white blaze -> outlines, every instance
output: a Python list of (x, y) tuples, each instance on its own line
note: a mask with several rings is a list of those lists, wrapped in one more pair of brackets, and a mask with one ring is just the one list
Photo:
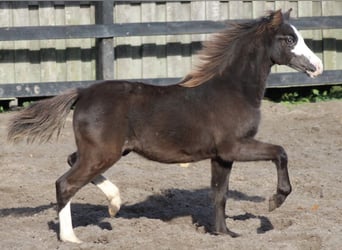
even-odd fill
[(312, 64), (316, 67), (316, 71), (314, 72), (307, 72), (310, 76), (311, 77), (313, 78), (319, 75), (323, 72), (323, 65), (321, 59), (314, 54), (307, 46), (305, 43), (303, 38), (297, 29), (292, 25), (291, 26), (294, 31), (296, 35), (298, 40), (296, 45), (292, 51), (295, 54), (299, 56), (303, 56), (307, 58), (310, 62)]

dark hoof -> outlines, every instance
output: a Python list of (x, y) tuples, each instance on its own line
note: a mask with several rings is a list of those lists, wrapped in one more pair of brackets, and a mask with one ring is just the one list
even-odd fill
[(286, 198), (286, 196), (282, 194), (276, 194), (272, 196), (269, 200), (269, 210), (270, 212), (274, 210), (282, 205)]
[(214, 235), (228, 235), (232, 237), (232, 238), (236, 238), (241, 236), (241, 235), (227, 229), (228, 230), (226, 230), (223, 232), (213, 232)]
[(226, 233), (232, 237), (232, 238), (236, 238), (242, 236), (240, 234), (233, 232), (229, 230), (228, 229), (228, 233)]

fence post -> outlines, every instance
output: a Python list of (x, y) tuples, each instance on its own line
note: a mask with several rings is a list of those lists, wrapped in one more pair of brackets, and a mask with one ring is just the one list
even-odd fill
[[(113, 41), (113, 37), (108, 37), (104, 38), (98, 38), (96, 41), (97, 56), (96, 63), (96, 80), (107, 80), (114, 79), (114, 54)], [(113, 24), (113, 12), (114, 0), (108, 0), (96, 2), (95, 9), (95, 18), (96, 24)]]

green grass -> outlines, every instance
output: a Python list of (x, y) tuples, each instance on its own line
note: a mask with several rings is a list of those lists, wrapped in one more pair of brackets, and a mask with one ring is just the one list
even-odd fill
[(342, 99), (342, 85), (333, 86), (313, 87), (283, 89), (270, 91), (266, 92), (266, 97), (271, 100), (277, 102), (288, 104), (293, 104), (312, 103), (325, 101), (336, 100)]

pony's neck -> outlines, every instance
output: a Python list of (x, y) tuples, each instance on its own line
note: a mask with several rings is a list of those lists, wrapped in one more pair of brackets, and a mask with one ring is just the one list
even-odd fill
[(226, 69), (222, 75), (222, 79), (225, 84), (229, 84), (238, 89), (253, 106), (259, 107), (264, 96), (266, 85), (266, 81), (271, 69), (273, 64), (268, 53), (268, 50), (263, 46), (255, 46), (249, 49), (248, 54), (241, 46), (241, 50)]
[(233, 90), (245, 96), (246, 100), (255, 106), (260, 106), (264, 94), (267, 76), (273, 63), (270, 58), (269, 50), (272, 43), (273, 36), (268, 34), (267, 23), (264, 19), (262, 21), (242, 24), (222, 32), (214, 36), (213, 39), (205, 43), (203, 48), (200, 53), (201, 64), (182, 80), (179, 84), (184, 87), (193, 87), (204, 84), (213, 84), (220, 85), (219, 89)]

